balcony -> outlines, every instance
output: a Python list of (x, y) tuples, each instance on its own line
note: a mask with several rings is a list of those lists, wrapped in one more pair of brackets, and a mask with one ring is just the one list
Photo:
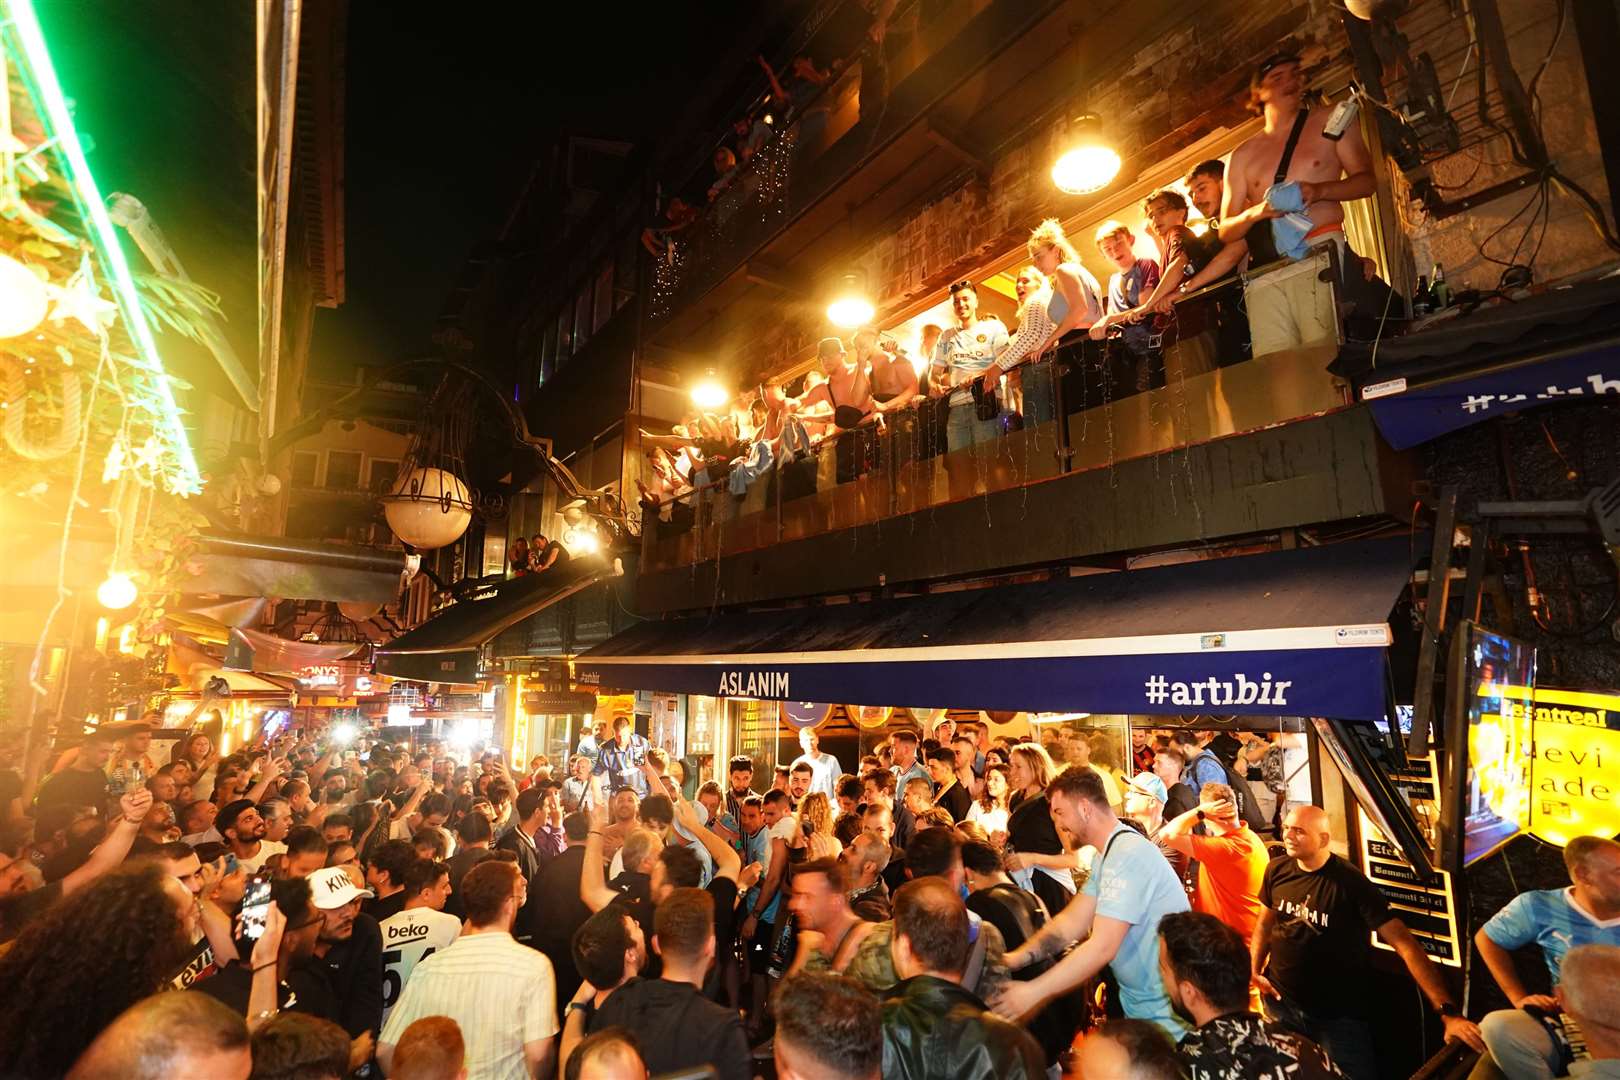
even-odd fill
[(1234, 279), (1179, 302), (1173, 326), (1156, 339), (1157, 353), (1139, 359), (1119, 341), (1068, 340), (1053, 359), (1022, 367), (1005, 392), (1022, 415), (993, 441), (948, 450), (938, 398), (925, 401), (884, 426), (826, 435), (807, 459), (744, 483), (728, 480), (697, 489), (655, 515), (645, 504), (638, 609), (642, 614), (722, 603), (760, 602), (1082, 560), (1321, 523), (1402, 517), (1410, 507), (1410, 463), (1381, 444), (1366, 408), (1352, 406), (1347, 385), (1327, 370), (1341, 348), (1333, 249), (1325, 248), (1306, 261), (1244, 275), (1249, 289), (1281, 275), (1302, 284), (1294, 306), (1318, 317), (1318, 338), (1255, 357), (1230, 329), (1245, 283)]

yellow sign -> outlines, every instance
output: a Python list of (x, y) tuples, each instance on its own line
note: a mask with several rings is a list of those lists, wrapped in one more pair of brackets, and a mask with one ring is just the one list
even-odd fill
[[(1500, 688), (1505, 702), (1504, 719), (1531, 723), (1533, 748), (1530, 832), (1546, 841), (1560, 846), (1579, 835), (1613, 836), (1620, 832), (1620, 765), (1620, 695), (1599, 692), (1512, 686)], [(1474, 747), (1470, 747), (1471, 756), (1478, 757)]]
[(1559, 846), (1580, 835), (1613, 836), (1620, 832), (1620, 696), (1603, 694), (1537, 689), (1531, 705), (1514, 706), (1532, 712), (1535, 751), (1531, 833)]

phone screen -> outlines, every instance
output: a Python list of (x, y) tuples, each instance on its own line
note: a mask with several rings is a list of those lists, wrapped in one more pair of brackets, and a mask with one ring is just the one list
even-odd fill
[(248, 883), (245, 890), (241, 913), (242, 935), (251, 940), (258, 940), (262, 935), (266, 927), (268, 911), (271, 900), (271, 879), (266, 875), (255, 875)]

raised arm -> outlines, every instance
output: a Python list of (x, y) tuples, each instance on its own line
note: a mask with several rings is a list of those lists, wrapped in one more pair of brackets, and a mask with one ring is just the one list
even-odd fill
[(618, 893), (606, 884), (602, 831), (608, 823), (606, 800), (602, 798), (599, 776), (593, 775), (590, 780), (591, 820), (581, 874), (580, 893), (582, 901), (594, 912), (601, 910), (613, 902)]
[(684, 829), (696, 837), (708, 852), (715, 864), (713, 878), (726, 878), (734, 882), (738, 881), (742, 863), (739, 855), (710, 829), (700, 824), (692, 805), (683, 798), (677, 798), (675, 805), (676, 817)]
[(61, 894), (66, 896), (119, 866), (127, 856), (146, 814), (152, 806), (153, 796), (149, 789), (143, 788), (120, 797), (121, 814), (103, 840), (91, 853), (85, 863), (61, 879)]
[(256, 804), (264, 800), (271, 784), (276, 780), (287, 767), (287, 762), (285, 758), (273, 758), (267, 757), (260, 779), (245, 793), (244, 798)]

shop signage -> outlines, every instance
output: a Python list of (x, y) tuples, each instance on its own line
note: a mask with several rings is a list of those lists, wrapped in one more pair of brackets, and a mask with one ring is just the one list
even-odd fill
[[(1460, 968), (1462, 955), (1457, 934), (1455, 903), (1449, 872), (1436, 871), (1436, 878), (1426, 879), (1416, 871), (1365, 812), (1358, 810), (1362, 869), (1381, 892), (1427, 954), (1438, 963)], [(1390, 779), (1407, 794), (1415, 815), (1432, 846), (1434, 825), (1439, 821), (1439, 802), (1435, 774), (1435, 754), (1422, 759), (1411, 759), (1406, 770), (1391, 774)], [(1375, 933), (1370, 936), (1374, 947), (1390, 950)]]
[(1613, 836), (1620, 832), (1620, 694), (1541, 688), (1508, 687), (1506, 693), (1514, 719), (1530, 719), (1533, 736), (1532, 789), (1530, 833), (1550, 843), (1562, 845), (1579, 835)]
[(1555, 358), (1502, 371), (1381, 396), (1363, 391), (1383, 436), (1395, 449), (1406, 449), (1449, 432), (1514, 411), (1558, 401), (1585, 401), (1620, 393), (1620, 349), (1612, 346), (1568, 356)]
[(669, 658), (621, 663), (610, 657), (576, 660), (579, 683), (645, 688), (726, 698), (873, 703), (908, 701), (924, 706), (983, 710), (1174, 715), (1224, 708), (1250, 715), (1289, 716), (1309, 715), (1373, 721), (1384, 717), (1385, 651), (1373, 641), (1345, 640), (1326, 648), (1243, 650), (1226, 647), (1190, 653), (1020, 656), (934, 659), (914, 654), (886, 661), (876, 649), (856, 661), (833, 658), (757, 666), (718, 666), (706, 657)]
[(304, 667), (299, 673), (299, 681), (305, 688), (327, 688), (339, 686), (343, 678), (342, 668), (336, 664), (323, 664)]

